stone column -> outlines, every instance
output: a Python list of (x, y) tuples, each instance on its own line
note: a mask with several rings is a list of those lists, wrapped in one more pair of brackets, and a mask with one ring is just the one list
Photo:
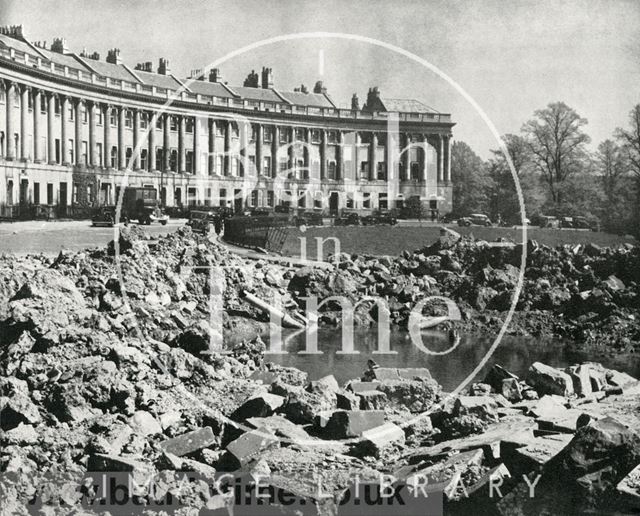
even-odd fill
[(79, 166), (83, 166), (86, 164), (82, 162), (81, 150), (82, 146), (82, 103), (81, 99), (75, 99), (75, 157), (75, 164)]
[(289, 131), (289, 135), (288, 140), (289, 144), (288, 151), (288, 155), (289, 165), (288, 163), (289, 172), (292, 173), (297, 177), (295, 151), (296, 133), (295, 128), (291, 127), (287, 127), (282, 130)]
[(103, 145), (104, 150), (103, 153), (103, 166), (106, 168), (111, 168), (111, 148), (110, 121), (111, 109), (113, 108), (107, 104), (101, 107), (103, 111), (103, 132), (104, 130)]
[(37, 164), (41, 162), (41, 157), (40, 132), (40, 119), (41, 105), (40, 107), (41, 99), (41, 93), (39, 89), (34, 89), (33, 98), (33, 126), (34, 124), (33, 132), (34, 160)]
[(231, 150), (231, 142), (232, 122), (229, 120), (225, 122), (225, 128), (224, 163), (224, 176), (231, 176), (231, 158), (230, 154)]
[[(95, 104), (92, 102), (88, 102), (87, 104), (89, 124), (89, 162), (92, 167), (95, 167), (101, 165), (97, 162), (96, 141), (96, 125)], [(103, 146), (103, 154), (104, 152), (104, 144)]]
[(208, 162), (208, 175), (214, 175), (214, 173), (220, 174), (220, 171), (215, 171), (216, 161), (215, 151), (216, 135), (216, 121), (211, 118), (208, 121)]
[(52, 164), (56, 163), (55, 142), (54, 134), (55, 112), (55, 107), (56, 95), (49, 91), (47, 98), (48, 102), (47, 111), (47, 132), (48, 154), (48, 163)]
[(428, 142), (427, 135), (422, 135), (422, 140), (423, 146), (421, 150), (421, 180), (425, 182), (427, 181), (428, 152)]
[(196, 176), (200, 174), (200, 141), (199, 143), (200, 135), (200, 117), (194, 117), (193, 132), (193, 158), (192, 173)]
[(150, 111), (148, 114), (148, 165), (147, 169), (151, 172), (151, 171), (155, 170), (156, 165), (155, 132), (157, 121), (157, 113), (154, 111)]
[(369, 179), (373, 180), (377, 179), (376, 158), (377, 136), (375, 132), (371, 132), (371, 140), (369, 146), (369, 154), (368, 158), (369, 164)]
[(170, 127), (170, 116), (166, 113), (162, 114), (163, 124), (163, 151), (162, 155), (163, 161), (163, 170), (166, 172), (170, 170), (170, 135), (169, 131)]
[(271, 151), (272, 157), (272, 177), (276, 177), (279, 172), (278, 152), (279, 146), (280, 132), (278, 126), (274, 125), (272, 132), (272, 147)]
[(319, 151), (320, 157), (320, 179), (324, 181), (327, 177), (327, 130), (321, 130), (321, 136), (320, 153)]
[(125, 110), (122, 106), (118, 106), (118, 168), (123, 169), (127, 167), (126, 158), (126, 152), (124, 140), (125, 116)]
[(438, 142), (437, 161), (438, 159), (437, 168), (437, 172), (438, 182), (442, 182), (444, 179), (443, 154), (444, 156), (444, 139), (442, 135), (438, 135)]
[(304, 131), (304, 141), (305, 145), (303, 147), (303, 152), (304, 166), (306, 170), (307, 177), (311, 178), (311, 154), (310, 150), (311, 142), (311, 129), (307, 128)]
[(178, 168), (178, 173), (184, 173), (185, 171), (185, 120), (184, 116), (180, 115), (178, 119)]
[(337, 136), (337, 142), (338, 144), (336, 148), (336, 180), (343, 180), (343, 154), (344, 136), (342, 131), (338, 131)]
[(356, 181), (360, 180), (359, 172), (360, 174), (359, 165), (359, 148), (361, 141), (360, 133), (357, 130), (354, 134), (354, 162), (353, 179)]
[(66, 165), (70, 164), (69, 161), (69, 153), (67, 131), (67, 120), (68, 104), (69, 100), (68, 97), (63, 95), (61, 98), (61, 163)]
[(15, 138), (13, 124), (14, 98), (15, 85), (8, 81), (6, 84), (6, 151), (6, 159), (11, 160), (15, 159)]
[(140, 170), (140, 155), (142, 151), (142, 147), (138, 148), (140, 141), (140, 111), (137, 109), (133, 109), (133, 162), (133, 170)]
[(403, 155), (404, 175), (406, 180), (411, 180), (411, 158), (410, 154), (411, 150), (410, 146), (412, 142), (411, 141), (411, 136), (407, 134), (405, 137), (405, 151)]
[(263, 156), (262, 158), (263, 153), (262, 149), (263, 137), (263, 128), (262, 124), (257, 124), (256, 139), (255, 146), (256, 144), (256, 163), (257, 175), (262, 177), (263, 173), (263, 162), (262, 164)]
[(446, 151), (445, 155), (446, 163), (446, 173), (445, 180), (447, 183), (451, 182), (451, 152), (452, 136), (448, 135), (446, 138)]
[(248, 132), (250, 127), (248, 123), (244, 123), (239, 124), (239, 134), (241, 165), (239, 169), (239, 175), (243, 177), (248, 175)]
[(28, 104), (30, 92), (30, 87), (24, 86), (23, 85), (21, 93), (21, 121), (20, 144), (20, 158), (23, 160), (27, 160), (28, 156), (27, 135), (28, 126)]

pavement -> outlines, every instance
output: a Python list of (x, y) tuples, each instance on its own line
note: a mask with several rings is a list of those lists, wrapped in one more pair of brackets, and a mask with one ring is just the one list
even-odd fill
[[(31, 254), (42, 254), (55, 256), (62, 250), (78, 251), (89, 248), (106, 246), (114, 237), (117, 228), (101, 227), (92, 227), (90, 220), (72, 221), (32, 221), (6, 222), (0, 223), (0, 253), (20, 255)], [(186, 219), (170, 219), (166, 226), (158, 224), (152, 224), (144, 227), (148, 233), (157, 235), (168, 234), (185, 224)]]

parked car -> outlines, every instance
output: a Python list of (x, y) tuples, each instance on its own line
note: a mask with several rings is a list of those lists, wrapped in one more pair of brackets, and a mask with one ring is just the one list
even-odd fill
[(92, 226), (97, 227), (112, 227), (115, 223), (115, 208), (111, 207), (101, 207), (98, 211), (92, 218)]
[(210, 225), (215, 223), (216, 220), (219, 216), (215, 212), (211, 211), (196, 210), (192, 210), (190, 213), (189, 219), (186, 225), (190, 226), (193, 232), (197, 232), (207, 234), (210, 232)]
[(294, 217), (294, 221), (296, 226), (303, 226), (301, 225), (313, 226), (324, 225), (323, 216), (321, 212), (307, 211), (308, 212), (303, 212)]
[(599, 221), (582, 216), (575, 216), (573, 221), (574, 229), (588, 229), (595, 232), (600, 230), (600, 226)]
[(440, 218), (440, 222), (446, 224), (455, 224), (461, 218), (462, 218), (459, 213), (450, 212), (445, 214)]
[(259, 207), (252, 209), (250, 212), (250, 216), (255, 217), (263, 217), (272, 216), (273, 212), (270, 208), (266, 207)]
[(274, 208), (274, 213), (283, 215), (293, 215), (296, 211), (294, 207), (287, 205), (279, 205)]
[(548, 216), (542, 215), (538, 217), (538, 225), (542, 228), (552, 228), (556, 229), (560, 227), (560, 221), (557, 217), (553, 216)]
[(479, 226), (488, 226), (486, 227), (492, 226), (492, 222), (488, 216), (483, 214), (471, 214), (468, 216), (458, 219), (458, 226), (470, 226), (474, 225)]
[(386, 210), (379, 210), (371, 214), (363, 217), (361, 221), (363, 225), (393, 225), (397, 224), (397, 219), (394, 213), (390, 211)]
[(341, 216), (335, 218), (334, 225), (339, 226), (360, 225), (360, 217), (358, 213), (354, 212), (343, 212)]

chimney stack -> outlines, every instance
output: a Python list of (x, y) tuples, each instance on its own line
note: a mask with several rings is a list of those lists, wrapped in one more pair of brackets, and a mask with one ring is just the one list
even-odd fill
[(64, 38), (54, 38), (54, 39), (51, 46), (51, 51), (62, 54), (64, 54), (68, 52), (67, 40)]
[(164, 58), (160, 58), (159, 61), (159, 65), (157, 71), (158, 74), (165, 75), (169, 75), (170, 73), (169, 62), (168, 60)]
[(258, 88), (259, 86), (259, 77), (255, 70), (252, 70), (250, 74), (249, 73), (243, 84), (244, 87), (249, 87)]
[(139, 63), (135, 66), (135, 70), (138, 70), (153, 73), (153, 64), (150, 60), (146, 62)]
[(327, 92), (327, 88), (323, 86), (323, 81), (319, 80), (315, 84), (313, 92), (317, 94), (326, 94)]
[(209, 75), (209, 82), (213, 82), (215, 83), (222, 82), (222, 75), (219, 68), (215, 68), (210, 70)]
[(120, 49), (114, 48), (115, 49), (108, 50), (107, 55), (106, 61), (109, 63), (118, 65), (122, 64), (122, 60), (120, 56)]
[(18, 25), (4, 26), (0, 27), (0, 34), (8, 36), (15, 39), (25, 40), (24, 35), (23, 25)]
[(268, 68), (264, 67), (262, 69), (262, 78), (261, 76), (262, 82), (262, 88), (265, 89), (269, 89), (274, 87), (273, 76), (272, 68)]

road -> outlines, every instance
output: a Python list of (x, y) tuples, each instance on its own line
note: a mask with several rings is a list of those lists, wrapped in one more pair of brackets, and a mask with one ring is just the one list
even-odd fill
[[(11, 253), (21, 255), (33, 253), (42, 253), (50, 255), (56, 255), (62, 250), (80, 250), (89, 248), (106, 246), (114, 237), (115, 228), (92, 227), (90, 221), (25, 221), (27, 222), (0, 223), (0, 253)], [(148, 233), (158, 235), (170, 233), (186, 223), (186, 219), (171, 219), (166, 226), (155, 224), (143, 227)]]

